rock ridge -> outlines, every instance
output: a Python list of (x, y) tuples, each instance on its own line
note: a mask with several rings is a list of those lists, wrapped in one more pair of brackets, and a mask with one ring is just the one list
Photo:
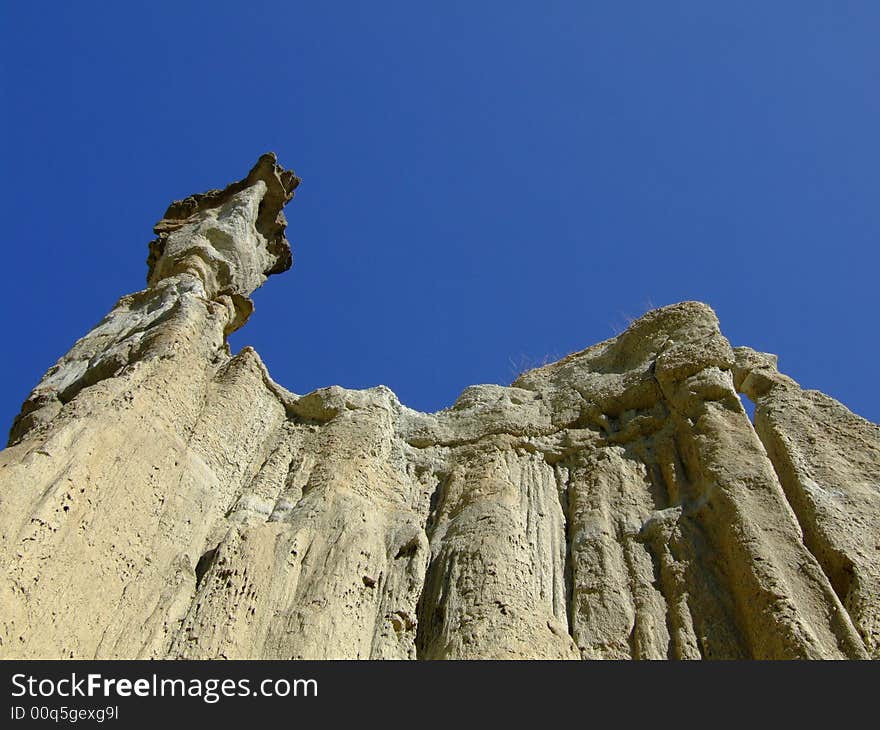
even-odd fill
[[(155, 229), (146, 290), (126, 296), (46, 374), (25, 402), (0, 457), (0, 655), (4, 658), (205, 658), (543, 659), (878, 658), (880, 654), (880, 428), (779, 372), (775, 356), (729, 345), (710, 306), (686, 301), (646, 313), (618, 336), (521, 375), (511, 386), (471, 385), (448, 409), (425, 414), (406, 407), (384, 385), (360, 391), (331, 386), (300, 396), (276, 384), (253, 348), (231, 355), (225, 337), (251, 316), (251, 292), (292, 263), (282, 211), (300, 180), (268, 154), (238, 183), (173, 203)], [(742, 407), (741, 394), (755, 402), (754, 424)]]

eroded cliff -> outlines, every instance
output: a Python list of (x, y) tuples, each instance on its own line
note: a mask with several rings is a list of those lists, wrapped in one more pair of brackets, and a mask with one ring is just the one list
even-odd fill
[[(148, 288), (124, 298), (44, 376), (25, 403), (0, 458), (0, 653), (1, 657), (154, 658), (880, 658), (880, 428), (777, 372), (774, 357), (729, 346), (710, 307), (690, 301), (649, 312), (619, 336), (522, 375), (512, 386), (482, 385), (467, 388), (451, 408), (431, 415), (406, 408), (385, 386), (358, 392), (331, 386), (300, 397), (275, 384), (253, 349), (231, 355), (224, 341), (253, 311), (249, 296), (270, 274), (285, 271), (292, 263), (282, 210), (300, 181), (266, 154), (242, 182), (171, 204), (150, 246)], [(741, 405), (738, 391), (756, 402), (754, 426)]]

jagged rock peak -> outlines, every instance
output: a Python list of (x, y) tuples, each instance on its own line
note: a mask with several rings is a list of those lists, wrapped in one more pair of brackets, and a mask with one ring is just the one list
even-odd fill
[(291, 247), (285, 235), (287, 222), (282, 209), (292, 198), (300, 180), (293, 172), (279, 165), (275, 154), (270, 152), (262, 155), (246, 177), (220, 190), (212, 190), (173, 202), (153, 230), (158, 237), (149, 243), (147, 284), (151, 286), (171, 275), (185, 271), (198, 272), (210, 294), (219, 292), (247, 296), (269, 275), (286, 271), (292, 264)]

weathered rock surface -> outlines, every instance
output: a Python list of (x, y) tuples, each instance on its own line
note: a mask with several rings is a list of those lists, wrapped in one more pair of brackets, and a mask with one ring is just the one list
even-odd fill
[[(241, 183), (171, 205), (150, 247), (148, 289), (125, 297), (45, 375), (24, 405), (0, 459), (0, 657), (187, 658), (864, 658), (880, 656), (880, 429), (823, 394), (806, 391), (777, 371), (773, 357), (729, 346), (710, 307), (692, 301), (649, 312), (620, 336), (523, 375), (510, 387), (487, 385), (468, 387), (451, 408), (434, 414), (413, 412), (383, 386), (360, 392), (331, 386), (300, 397), (276, 385), (253, 349), (231, 356), (224, 338), (250, 316), (252, 291), (292, 263), (281, 211), (299, 181), (267, 154)], [(757, 403), (754, 427), (740, 403), (738, 390)]]

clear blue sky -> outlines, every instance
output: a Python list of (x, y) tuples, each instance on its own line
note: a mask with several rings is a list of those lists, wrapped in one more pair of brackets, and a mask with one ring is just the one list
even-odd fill
[(879, 421), (877, 302), (880, 171), (880, 2), (717, 2), (209, 2), (2, 3), (2, 213), (4, 243), (0, 420), (6, 428), (40, 375), (126, 293), (143, 288), (151, 227), (171, 200), (242, 177), (261, 152), (273, 150), (304, 179), (288, 212), (295, 267), (259, 290), (252, 321), (231, 339), (234, 350), (250, 343), (261, 353), (276, 381), (298, 393), (335, 383), (354, 388), (386, 383), (409, 405), (426, 411), (445, 407), (470, 383), (511, 381), (518, 368), (567, 354), (610, 336), (647, 309), (689, 298), (713, 305), (731, 342), (778, 353), (782, 369), (806, 386), (823, 390), (874, 421)]

